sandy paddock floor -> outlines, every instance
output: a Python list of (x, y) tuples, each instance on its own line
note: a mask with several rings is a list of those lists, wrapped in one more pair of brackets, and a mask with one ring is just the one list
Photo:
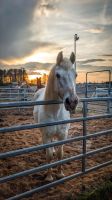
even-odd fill
[[(83, 177), (77, 178), (70, 181), (57, 186), (57, 187), (46, 190), (40, 193), (36, 193), (31, 197), (25, 199), (32, 200), (42, 200), (40, 199), (49, 200), (58, 200), (60, 199), (65, 200), (72, 196), (75, 198), (80, 192), (83, 188), (87, 190), (91, 187), (95, 187), (100, 184), (106, 179), (110, 178), (112, 174), (112, 169), (110, 165), (93, 173), (91, 173)], [(0, 160), (0, 177), (5, 176), (45, 164), (46, 163), (45, 154), (45, 150), (35, 152), (11, 158), (4, 159)], [(5, 152), (21, 148), (35, 146), (33, 145), (41, 144), (41, 135), (38, 129), (34, 129), (30, 130), (18, 131), (12, 133), (0, 134), (0, 152)], [(16, 179), (0, 185), (0, 200), (3, 200), (15, 195), (29, 190), (40, 186), (46, 184), (45, 178), (47, 171), (42, 172)], [(16, 110), (2, 111), (0, 119), (0, 127), (5, 127), (13, 125), (25, 124), (34, 123), (32, 113), (32, 109), (21, 109), (21, 111)], [(98, 120), (93, 120), (88, 122), (88, 134), (98, 131), (104, 130), (112, 128), (112, 119), (102, 119)], [(111, 134), (106, 136), (102, 136), (88, 140), (87, 145), (87, 149), (88, 151), (102, 147), (106, 145), (110, 145), (112, 142), (112, 138)], [(91, 167), (109, 160), (112, 159), (112, 155), (110, 151), (98, 154), (89, 158), (87, 162), (87, 167)], [(82, 142), (74, 142), (70, 144), (69, 143), (64, 146), (65, 153), (64, 158), (71, 157), (69, 156), (80, 154), (82, 151)], [(68, 163), (63, 165), (64, 172), (66, 176), (81, 171), (81, 160)], [(80, 123), (75, 123), (71, 124), (72, 129), (69, 132), (69, 137), (78, 136), (82, 135), (82, 122)], [(53, 167), (53, 174), (54, 180), (57, 180), (57, 169)], [(76, 116), (80, 116), (80, 114), (76, 114)], [(53, 161), (56, 160), (55, 156)]]

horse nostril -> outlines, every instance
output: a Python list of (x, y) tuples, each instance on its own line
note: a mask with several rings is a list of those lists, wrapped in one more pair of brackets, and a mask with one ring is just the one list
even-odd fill
[(78, 98), (76, 98), (74, 102), (76, 103), (74, 104), (78, 104)]
[(70, 101), (68, 97), (67, 96), (66, 100), (65, 100), (67, 104), (70, 104)]

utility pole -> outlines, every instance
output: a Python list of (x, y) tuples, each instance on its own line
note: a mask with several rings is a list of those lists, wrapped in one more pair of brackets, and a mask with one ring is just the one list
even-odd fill
[(75, 72), (76, 70), (76, 41), (79, 40), (79, 37), (76, 33), (74, 36), (74, 47), (75, 59), (74, 68), (75, 66)]

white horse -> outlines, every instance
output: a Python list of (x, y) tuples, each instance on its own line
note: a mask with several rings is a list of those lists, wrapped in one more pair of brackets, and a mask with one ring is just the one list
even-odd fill
[[(34, 99), (37, 101), (56, 100), (63, 100), (63, 104), (48, 105), (34, 106), (34, 110), (33, 113), (35, 121), (35, 122), (40, 123), (52, 122), (60, 120), (65, 120), (70, 119), (70, 112), (76, 108), (78, 102), (78, 98), (76, 94), (76, 87), (75, 82), (76, 76), (75, 67), (74, 69), (75, 56), (73, 52), (71, 54), (70, 59), (64, 58), (62, 52), (60, 52), (57, 57), (56, 63), (51, 70), (49, 76), (48, 80), (47, 85), (46, 87), (41, 89), (35, 93)], [(42, 139), (44, 144), (52, 142), (55, 136), (58, 140), (62, 140), (67, 138), (70, 125), (68, 124), (61, 124), (63, 125), (58, 125), (42, 128), (40, 130), (42, 134)], [(46, 154), (47, 162), (49, 163), (52, 161), (54, 148), (47, 148), (46, 150)], [(58, 159), (62, 159), (63, 157), (63, 145), (62, 145), (58, 147), (57, 155)], [(52, 173), (52, 169), (49, 169), (47, 175), (46, 180), (51, 181), (53, 180)], [(62, 165), (58, 167), (58, 172), (57, 176), (61, 178), (62, 177), (64, 176), (62, 169)]]

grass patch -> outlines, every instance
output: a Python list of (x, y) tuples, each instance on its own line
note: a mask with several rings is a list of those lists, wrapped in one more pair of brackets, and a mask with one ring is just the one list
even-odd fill
[(110, 181), (107, 182), (103, 184), (103, 185), (96, 189), (90, 192), (86, 192), (80, 195), (79, 196), (77, 199), (78, 200), (112, 200), (112, 182)]
[(72, 196), (72, 194), (68, 194), (70, 195), (65, 199), (68, 200), (112, 200), (112, 182), (110, 181), (108, 181), (106, 182), (100, 186), (96, 189), (94, 189), (88, 192), (84, 192), (77, 196), (77, 198)]

